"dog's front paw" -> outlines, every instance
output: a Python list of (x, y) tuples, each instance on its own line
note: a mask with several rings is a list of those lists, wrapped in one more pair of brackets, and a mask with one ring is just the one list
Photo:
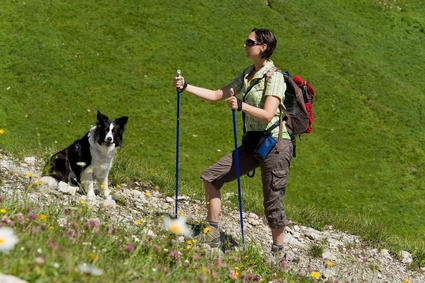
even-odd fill
[(94, 190), (89, 190), (87, 194), (87, 199), (92, 200), (94, 200), (96, 197)]

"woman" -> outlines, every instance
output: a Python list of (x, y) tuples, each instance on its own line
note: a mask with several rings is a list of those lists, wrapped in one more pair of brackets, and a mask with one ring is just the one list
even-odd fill
[[(240, 166), (240, 174), (244, 175), (259, 167), (261, 168), (264, 200), (263, 204), (266, 217), (272, 232), (272, 252), (282, 251), (284, 238), (284, 229), (288, 222), (282, 203), (286, 188), (288, 172), (292, 155), (293, 145), (284, 123), (281, 125), (283, 148), (277, 151), (276, 145), (264, 160), (252, 152), (258, 141), (258, 132), (265, 130), (280, 120), (280, 111), (279, 106), (283, 104), (286, 87), (282, 73), (274, 72), (266, 84), (264, 77), (267, 71), (274, 66), (270, 58), (274, 51), (277, 43), (275, 36), (270, 30), (254, 28), (250, 33), (244, 45), (246, 56), (254, 64), (249, 66), (229, 84), (217, 90), (211, 90), (188, 84), (183, 77), (174, 77), (174, 87), (187, 92), (199, 98), (212, 102), (226, 100), (228, 107), (234, 110), (243, 111), (245, 133), (238, 151)], [(220, 188), (227, 182), (237, 179), (233, 156), (233, 151), (204, 171), (201, 176), (205, 190), (207, 207), (207, 220), (211, 228), (209, 233), (201, 235), (199, 241), (207, 243), (214, 248), (220, 244), (219, 216), (221, 208)], [(231, 95), (231, 87), (236, 94), (242, 94), (243, 101)], [(280, 127), (276, 127), (272, 132), (273, 137), (278, 138)]]

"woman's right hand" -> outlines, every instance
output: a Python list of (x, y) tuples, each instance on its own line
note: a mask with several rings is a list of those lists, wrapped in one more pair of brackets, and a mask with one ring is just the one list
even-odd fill
[(184, 77), (180, 76), (176, 77), (174, 77), (173, 85), (175, 88), (180, 90), (183, 89), (184, 85), (185, 82)]

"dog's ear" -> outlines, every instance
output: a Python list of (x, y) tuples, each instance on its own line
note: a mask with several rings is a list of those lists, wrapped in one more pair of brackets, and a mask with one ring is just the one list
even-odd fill
[(118, 118), (114, 121), (115, 122), (113, 123), (119, 125), (124, 131), (125, 125), (126, 125), (128, 121), (128, 117), (127, 116), (123, 116), (123, 117)]
[(97, 118), (98, 121), (109, 120), (109, 119), (106, 115), (102, 114), (98, 109)]

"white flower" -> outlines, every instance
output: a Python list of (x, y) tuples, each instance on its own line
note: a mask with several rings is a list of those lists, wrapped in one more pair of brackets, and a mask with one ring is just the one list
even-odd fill
[(77, 162), (76, 164), (81, 167), (82, 167), (86, 166), (86, 163), (84, 162)]
[(78, 265), (80, 272), (92, 275), (97, 276), (103, 275), (103, 270), (95, 268), (93, 265), (89, 265), (85, 263), (82, 263)]
[(186, 223), (186, 217), (183, 216), (176, 219), (171, 219), (171, 218), (167, 216), (165, 217), (164, 218), (164, 222), (166, 229), (173, 233), (178, 235), (182, 235), (187, 237), (191, 237), (192, 236), (192, 232), (188, 225)]
[(18, 242), (18, 238), (14, 233), (13, 229), (8, 227), (1, 227), (0, 230), (0, 252), (6, 253), (12, 249), (13, 249), (17, 242)]

